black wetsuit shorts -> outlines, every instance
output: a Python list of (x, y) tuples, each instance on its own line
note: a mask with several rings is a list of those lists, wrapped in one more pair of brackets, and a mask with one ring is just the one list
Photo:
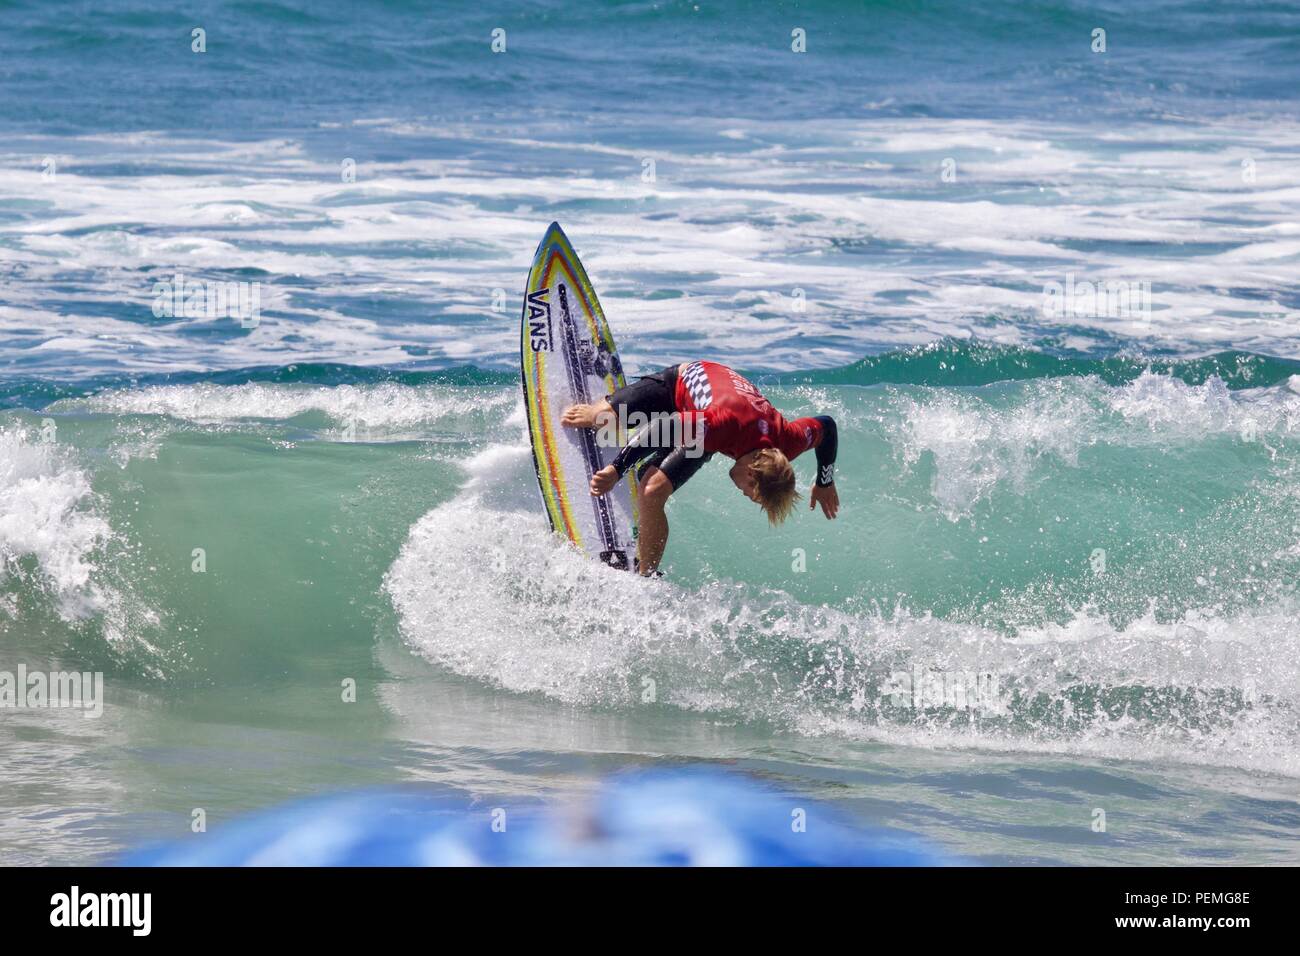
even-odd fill
[[(639, 377), (637, 381), (613, 392), (607, 399), (617, 413), (620, 405), (624, 406), (626, 417), (638, 412), (649, 418), (657, 414), (672, 414), (677, 411), (674, 397), (678, 376), (678, 365), (672, 365), (656, 373)], [(682, 446), (656, 448), (642, 460), (637, 474), (639, 479), (650, 468), (658, 468), (670, 481), (674, 490), (679, 489), (713, 456), (713, 452), (703, 453), (697, 448), (693, 449)]]

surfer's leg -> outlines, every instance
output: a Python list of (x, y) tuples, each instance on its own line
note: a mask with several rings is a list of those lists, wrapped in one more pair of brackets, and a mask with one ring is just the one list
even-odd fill
[(591, 404), (574, 404), (564, 410), (560, 421), (563, 426), (573, 428), (592, 428), (615, 427), (618, 423), (616, 410), (622, 407), (625, 418), (639, 413), (648, 419), (656, 414), (671, 415), (676, 409), (673, 395), (676, 383), (676, 368), (671, 366), (660, 372), (641, 377), (631, 384), (615, 390), (604, 400)]
[(649, 575), (657, 569), (665, 549), (669, 530), (665, 509), (668, 498), (683, 485), (712, 457), (712, 453), (699, 454), (683, 446), (678, 446), (669, 451), (657, 452), (641, 469), (638, 490), (638, 553), (640, 574)]
[[(575, 404), (564, 410), (561, 419), (562, 426), (580, 428), (599, 428), (617, 425), (616, 413), (621, 409), (626, 421), (633, 415), (643, 415), (648, 420), (655, 415), (670, 415), (677, 409), (673, 398), (677, 374), (673, 367), (642, 377), (631, 384), (615, 390), (605, 400), (592, 404)], [(635, 423), (628, 427), (637, 427)]]
[(638, 489), (638, 571), (644, 576), (650, 576), (656, 571), (666, 547), (669, 530), (665, 509), (666, 502), (674, 490), (671, 482), (659, 467), (650, 467), (643, 470)]

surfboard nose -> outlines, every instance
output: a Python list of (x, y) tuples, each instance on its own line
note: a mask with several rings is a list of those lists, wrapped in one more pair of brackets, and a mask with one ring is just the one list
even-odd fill
[(556, 246), (563, 248), (571, 248), (570, 244), (565, 233), (557, 221), (553, 221), (547, 228), (538, 245), (535, 255), (535, 259), (540, 259), (549, 248)]

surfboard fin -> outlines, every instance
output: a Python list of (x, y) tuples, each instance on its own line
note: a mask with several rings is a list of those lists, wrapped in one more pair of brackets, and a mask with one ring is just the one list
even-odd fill
[(629, 565), (627, 552), (622, 550), (610, 550), (600, 552), (600, 560), (613, 568), (620, 570), (627, 570)]

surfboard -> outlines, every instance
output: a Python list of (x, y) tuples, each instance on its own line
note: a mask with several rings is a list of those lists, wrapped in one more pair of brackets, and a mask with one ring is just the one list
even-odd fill
[(583, 265), (558, 223), (552, 223), (538, 246), (527, 281), (521, 320), (521, 361), (522, 383), (534, 464), (543, 503), (552, 529), (583, 550), (614, 568), (631, 569), (634, 565), (636, 528), (635, 484), (628, 476), (603, 497), (593, 497), (588, 489), (591, 475), (612, 462), (626, 436), (618, 435), (618, 444), (598, 442), (595, 430), (562, 428), (559, 419), (570, 404), (597, 402), (626, 382), (610, 329)]

